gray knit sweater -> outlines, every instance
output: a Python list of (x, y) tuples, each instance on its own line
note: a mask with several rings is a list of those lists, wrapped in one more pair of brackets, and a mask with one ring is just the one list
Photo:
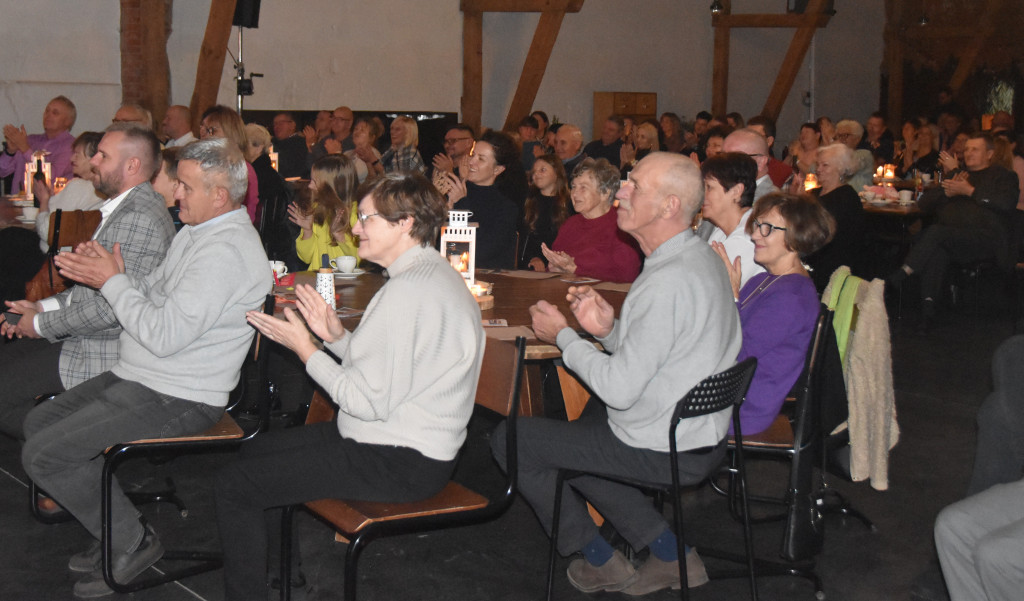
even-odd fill
[[(662, 244), (646, 259), (643, 271), (631, 287), (611, 333), (601, 342), (610, 354), (600, 352), (569, 328), (562, 329), (556, 337), (565, 365), (574, 371), (607, 406), (609, 426), (617, 437), (629, 446), (667, 452), (669, 424), (675, 405), (690, 389), (704, 378), (734, 365), (741, 343), (740, 323), (727, 275), (721, 260), (705, 242), (687, 230)], [(726, 410), (712, 415), (685, 420), (677, 430), (678, 451), (715, 445), (724, 437), (728, 427), (730, 412)]]
[(101, 289), (123, 328), (119, 341), (121, 358), (111, 371), (120, 378), (138, 382), (161, 393), (214, 406), (225, 406), (230, 392), (235, 386), (254, 331), (246, 322), (245, 312), (261, 306), (272, 287), (272, 277), (261, 242), (244, 209), (238, 209), (194, 227), (188, 225), (176, 235), (163, 263), (142, 280), (134, 280), (123, 273), (108, 280)]
[(371, 300), (357, 329), (327, 347), (342, 360), (340, 365), (320, 350), (308, 359), (307, 372), (323, 387), (340, 407), (337, 420), (340, 435), (363, 443), (411, 447), (429, 458), (445, 461), (454, 459), (465, 438), (482, 363), (484, 336), (479, 308), (461, 277), (434, 248), (417, 246), (405, 252), (388, 267), (390, 278)]

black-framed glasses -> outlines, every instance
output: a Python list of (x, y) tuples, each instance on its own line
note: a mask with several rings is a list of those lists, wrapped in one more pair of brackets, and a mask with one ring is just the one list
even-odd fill
[(787, 230), (787, 228), (778, 226), (768, 223), (763, 223), (757, 220), (753, 220), (753, 224), (757, 229), (762, 237), (769, 237), (774, 230), (785, 231)]
[(459, 138), (445, 138), (443, 141), (444, 145), (453, 145), (459, 142), (473, 140), (473, 137), (463, 137)]
[(357, 219), (360, 224), (364, 224), (370, 218), (376, 216), (380, 216), (380, 213), (366, 214), (360, 213), (362, 212), (357, 212)]

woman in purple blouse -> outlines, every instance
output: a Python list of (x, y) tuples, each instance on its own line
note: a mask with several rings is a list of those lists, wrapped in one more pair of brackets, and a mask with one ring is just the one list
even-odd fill
[(820, 303), (815, 287), (800, 259), (827, 244), (835, 229), (834, 219), (813, 197), (776, 193), (764, 196), (757, 201), (746, 227), (755, 247), (754, 260), (767, 271), (753, 276), (740, 288), (741, 271), (739, 258), (730, 263), (723, 244), (711, 243), (728, 270), (741, 320), (743, 342), (737, 361), (755, 356), (759, 362), (740, 414), (743, 435), (756, 434), (768, 428), (777, 416), (786, 396), (801, 373)]

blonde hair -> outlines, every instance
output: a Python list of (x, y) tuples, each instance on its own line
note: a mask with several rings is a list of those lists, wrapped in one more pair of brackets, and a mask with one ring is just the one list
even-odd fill
[(418, 126), (416, 122), (413, 118), (403, 115), (395, 118), (393, 123), (401, 123), (405, 130), (405, 138), (402, 147), (416, 147), (419, 141)]

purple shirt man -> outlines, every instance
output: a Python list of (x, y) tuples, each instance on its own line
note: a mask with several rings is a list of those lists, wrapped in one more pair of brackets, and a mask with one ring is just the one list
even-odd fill
[(32, 153), (42, 150), (50, 152), (46, 159), (51, 165), (51, 176), (70, 179), (73, 175), (71, 162), (73, 137), (69, 131), (76, 119), (76, 109), (74, 104), (64, 96), (58, 96), (47, 104), (43, 117), (44, 134), (27, 134), (24, 126), (18, 128), (10, 124), (4, 125), (5, 151), (0, 156), (0, 178), (14, 174), (11, 193), (17, 193), (21, 190), (26, 164), (32, 160)]

